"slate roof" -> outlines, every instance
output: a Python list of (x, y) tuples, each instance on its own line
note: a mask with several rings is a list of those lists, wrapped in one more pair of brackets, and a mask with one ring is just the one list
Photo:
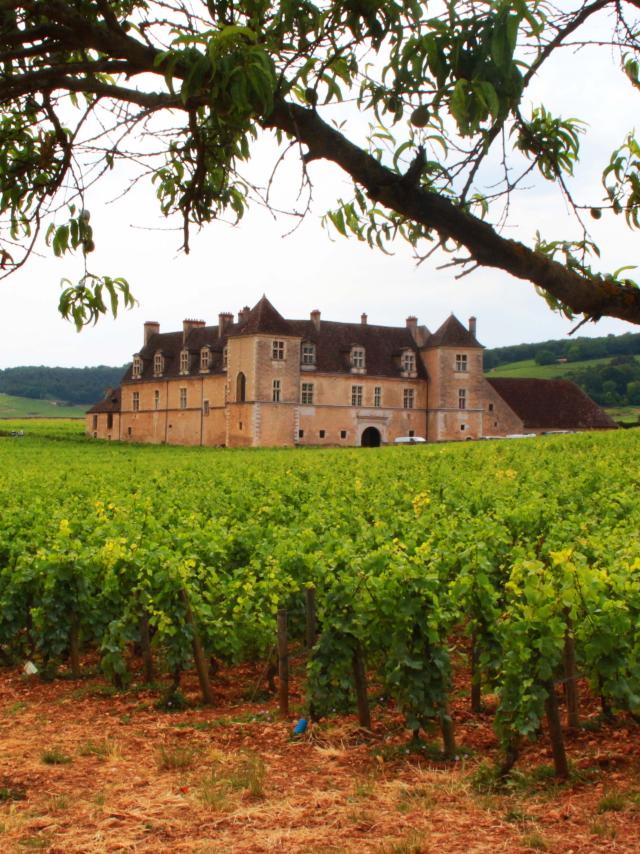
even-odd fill
[(87, 414), (107, 413), (120, 411), (121, 397), (121, 389), (119, 387), (115, 389), (109, 389), (102, 400), (92, 406), (87, 412)]
[(557, 379), (487, 378), (488, 382), (510, 407), (523, 421), (525, 429), (573, 430), (578, 429), (609, 429), (617, 426), (613, 420), (572, 381)]
[(437, 331), (430, 336), (426, 342), (425, 346), (429, 348), (433, 347), (444, 346), (472, 348), (481, 348), (482, 346), (471, 332), (452, 314), (444, 322)]
[(290, 325), (274, 307), (264, 295), (249, 313), (244, 324), (242, 324), (237, 334), (243, 335), (258, 334), (296, 335), (292, 331)]
[[(154, 334), (138, 353), (142, 358), (141, 380), (176, 378), (180, 376), (180, 351), (186, 346), (190, 355), (189, 375), (200, 376), (200, 351), (205, 345), (210, 348), (209, 374), (223, 374), (223, 349), (230, 337), (254, 334), (266, 334), (298, 337), (316, 345), (316, 371), (334, 373), (350, 373), (350, 354), (352, 346), (365, 347), (366, 376), (401, 377), (400, 359), (403, 351), (409, 349), (415, 352), (417, 377), (426, 379), (427, 374), (418, 355), (418, 348), (408, 328), (321, 320), (319, 330), (311, 320), (286, 320), (273, 306), (264, 295), (259, 302), (246, 314), (241, 322), (229, 324), (220, 337), (218, 325), (191, 328), (185, 340), (182, 331)], [(161, 378), (154, 377), (153, 368), (154, 354), (159, 351), (163, 354), (164, 360), (164, 371)], [(132, 369), (130, 365), (122, 379), (123, 383), (132, 382)]]

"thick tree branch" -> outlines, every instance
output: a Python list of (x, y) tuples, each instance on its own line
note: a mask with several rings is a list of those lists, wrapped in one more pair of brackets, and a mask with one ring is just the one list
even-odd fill
[(321, 119), (317, 112), (280, 99), (264, 123), (264, 127), (280, 129), (306, 145), (314, 159), (321, 158), (334, 162), (346, 172), (378, 202), (399, 214), (415, 221), (465, 246), (474, 260), (481, 265), (501, 269), (518, 278), (532, 282), (575, 312), (598, 318), (604, 314), (635, 323), (640, 323), (640, 289), (599, 278), (586, 278), (517, 241), (504, 238), (490, 225), (462, 209), (444, 197), (420, 187), (412, 187), (405, 182), (402, 176), (390, 170)]

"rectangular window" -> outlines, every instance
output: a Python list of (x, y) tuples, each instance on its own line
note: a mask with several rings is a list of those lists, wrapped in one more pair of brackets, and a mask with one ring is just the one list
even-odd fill
[(113, 415), (112, 413), (108, 413), (107, 418), (107, 429), (110, 430), (113, 428)]
[(132, 377), (137, 379), (141, 377), (142, 371), (142, 360), (140, 356), (137, 355), (133, 357), (132, 373)]
[(209, 400), (204, 400), (203, 403), (203, 414), (204, 416), (208, 416), (210, 411), (210, 407)]
[(456, 354), (455, 359), (455, 368), (456, 372), (466, 372), (468, 369), (468, 362), (466, 354)]
[(155, 389), (154, 394), (154, 409), (157, 410), (160, 408), (160, 391)]
[(272, 387), (272, 402), (276, 403), (281, 401), (281, 381), (277, 379), (273, 380)]
[(210, 352), (208, 348), (202, 348), (200, 356), (200, 371), (208, 371), (210, 362)]
[(301, 428), (298, 432), (298, 436), (300, 439), (304, 437), (304, 430), (302, 429)]
[(154, 356), (154, 363), (153, 371), (155, 376), (162, 376), (164, 369), (164, 361), (163, 357), (161, 353), (156, 353)]
[(140, 396), (139, 392), (133, 392), (132, 397), (132, 410), (135, 412), (139, 411), (140, 397)]
[(407, 389), (404, 389), (403, 396), (403, 409), (413, 409), (415, 401), (415, 390), (411, 388)]
[(180, 373), (185, 374), (189, 373), (189, 351), (183, 350), (180, 354)]
[(315, 365), (315, 344), (306, 343), (302, 344), (301, 353), (301, 363), (304, 365)]
[(377, 385), (374, 389), (374, 407), (381, 407), (382, 401), (382, 388)]
[(414, 437), (415, 435), (415, 431), (413, 430), (409, 430), (408, 433), (409, 437)]
[(324, 437), (325, 439), (326, 432), (325, 430), (319, 430), (319, 438), (323, 439)]
[(346, 439), (347, 435), (347, 431), (345, 430), (341, 430), (340, 433), (340, 438), (342, 439)]
[(187, 409), (187, 387), (180, 387), (180, 394), (179, 403), (180, 409)]
[(402, 368), (403, 372), (414, 372), (416, 368), (415, 357), (415, 353), (408, 351), (403, 354), (402, 359)]
[(488, 406), (488, 410), (489, 412), (493, 412), (494, 408), (494, 404), (493, 403), (489, 403)]
[(312, 405), (313, 403), (314, 388), (313, 383), (302, 383), (301, 388), (301, 403), (304, 405)]
[(458, 389), (458, 409), (462, 410), (466, 409), (467, 398), (465, 389)]
[(223, 369), (227, 371), (228, 363), (228, 349), (226, 345), (223, 349)]
[(351, 358), (351, 363), (353, 368), (357, 368), (361, 369), (365, 367), (365, 352), (364, 348), (358, 347), (352, 349)]
[(351, 405), (353, 406), (362, 407), (363, 391), (363, 385), (353, 385), (352, 388), (351, 401)]
[(97, 429), (98, 423), (98, 417), (97, 415), (93, 415), (92, 420), (92, 429), (95, 430)]
[(280, 361), (284, 359), (285, 355), (285, 342), (281, 340), (274, 340), (272, 343), (272, 359)]

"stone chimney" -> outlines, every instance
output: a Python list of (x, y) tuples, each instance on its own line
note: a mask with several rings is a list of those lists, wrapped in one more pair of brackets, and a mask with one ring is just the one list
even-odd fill
[(238, 313), (238, 324), (242, 324), (246, 322), (250, 313), (250, 306), (244, 306)]
[(187, 338), (191, 331), (195, 328), (202, 328), (206, 325), (204, 320), (189, 319), (185, 319), (183, 322), (183, 344), (186, 343)]
[(406, 327), (410, 332), (414, 340), (418, 339), (417, 338), (418, 328), (418, 321), (417, 317), (412, 315), (406, 318)]
[(152, 336), (160, 333), (160, 323), (153, 321), (148, 321), (144, 323), (144, 345), (147, 345)]
[(320, 328), (321, 317), (321, 313), (318, 309), (311, 311), (310, 316), (311, 321), (315, 328), (318, 332)]
[(231, 313), (225, 312), (218, 315), (218, 332), (219, 338), (222, 338), (226, 331), (228, 327), (233, 324), (233, 314)]
[(475, 338), (476, 336), (476, 328), (477, 324), (475, 316), (471, 316), (469, 319), (469, 331)]
[(361, 316), (361, 325), (367, 325), (368, 319), (368, 317), (366, 313), (362, 313)]

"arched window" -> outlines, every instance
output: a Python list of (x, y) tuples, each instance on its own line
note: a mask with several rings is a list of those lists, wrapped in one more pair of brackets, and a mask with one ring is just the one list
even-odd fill
[(236, 402), (244, 402), (246, 398), (246, 379), (244, 373), (240, 372), (237, 376), (236, 391)]
[(132, 378), (137, 379), (141, 378), (142, 372), (142, 368), (143, 366), (141, 357), (138, 355), (134, 355), (133, 359), (132, 368)]
[(153, 371), (155, 377), (162, 376), (164, 369), (164, 359), (162, 353), (159, 351), (154, 354)]

